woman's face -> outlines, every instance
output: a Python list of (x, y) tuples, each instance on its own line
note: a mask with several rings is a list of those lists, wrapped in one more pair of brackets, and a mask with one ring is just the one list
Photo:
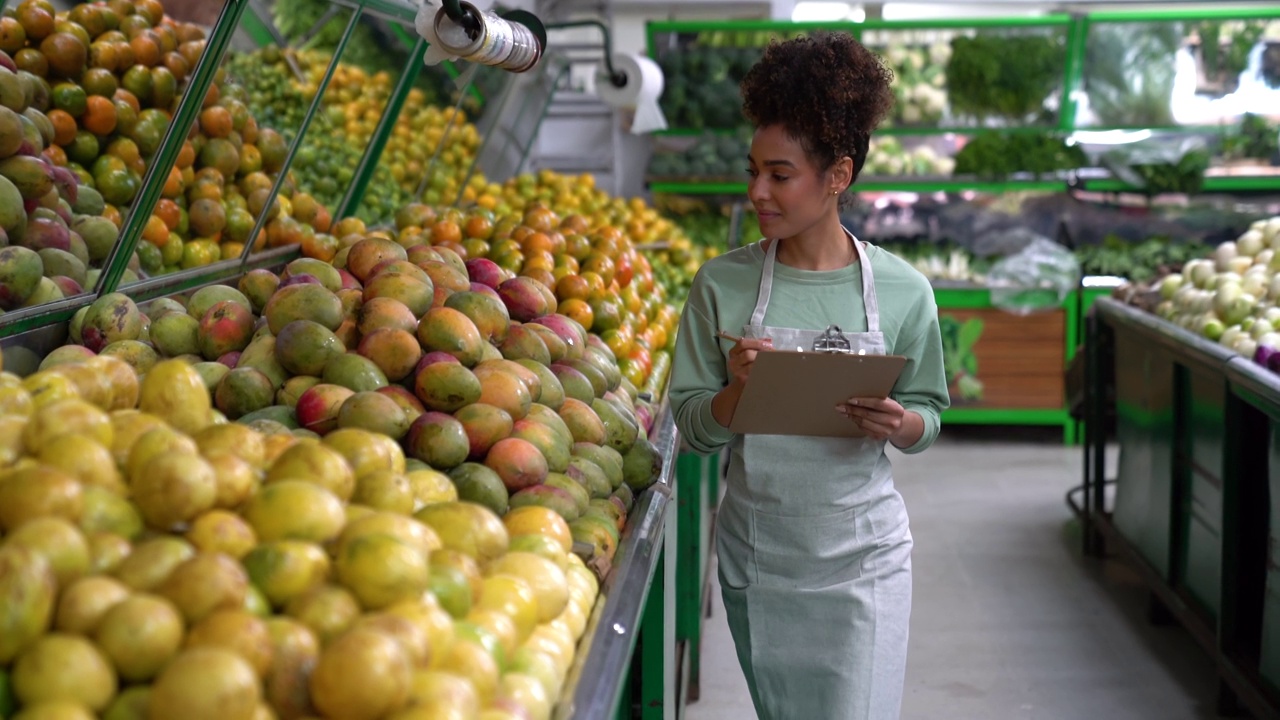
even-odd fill
[(801, 144), (790, 136), (780, 124), (758, 128), (754, 135), (748, 160), (748, 195), (758, 215), (761, 229), (766, 238), (787, 238), (803, 233), (821, 220), (838, 202), (832, 172), (820, 172), (809, 159)]

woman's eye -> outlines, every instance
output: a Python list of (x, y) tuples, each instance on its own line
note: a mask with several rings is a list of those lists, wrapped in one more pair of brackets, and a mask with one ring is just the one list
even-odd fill
[(775, 181), (782, 182), (787, 180), (788, 178), (787, 176), (774, 174), (776, 175), (772, 176), (774, 177)]
[(747, 175), (751, 177), (755, 177), (757, 175), (756, 171), (748, 167), (745, 171)]

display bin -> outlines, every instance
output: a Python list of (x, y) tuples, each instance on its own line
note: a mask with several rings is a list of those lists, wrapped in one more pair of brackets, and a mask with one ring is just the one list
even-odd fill
[[(1250, 361), (1152, 315), (1108, 299), (1100, 299), (1090, 317), (1087, 350), (1089, 363), (1085, 460), (1086, 551), (1114, 550), (1135, 567), (1152, 592), (1152, 620), (1174, 617), (1217, 661), (1220, 680), (1219, 709), (1225, 712), (1243, 706), (1262, 718), (1280, 713), (1280, 696), (1268, 678), (1275, 653), (1267, 648), (1266, 594), (1270, 529), (1269, 483), (1274, 485), (1274, 424), (1280, 416), (1280, 382)], [(1102, 431), (1109, 376), (1113, 378), (1119, 458), (1112, 497), (1106, 490), (1106, 432)]]
[(943, 424), (1041, 425), (1062, 427), (1065, 442), (1076, 442), (1076, 424), (1066, 407), (1064, 369), (1075, 353), (1078, 311), (1077, 295), (1073, 292), (1057, 309), (1024, 316), (1010, 314), (992, 306), (990, 289), (975, 286), (955, 287), (936, 286), (934, 292), (941, 324), (952, 407), (942, 414)]

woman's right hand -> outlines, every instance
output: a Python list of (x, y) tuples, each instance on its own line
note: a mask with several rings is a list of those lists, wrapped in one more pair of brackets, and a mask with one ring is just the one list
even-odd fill
[(773, 350), (772, 340), (765, 338), (742, 338), (729, 352), (728, 370), (736, 384), (745, 385), (759, 350)]

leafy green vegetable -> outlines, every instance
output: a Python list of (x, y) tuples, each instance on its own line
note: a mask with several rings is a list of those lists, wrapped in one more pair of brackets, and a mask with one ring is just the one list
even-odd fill
[(983, 390), (982, 383), (977, 379), (978, 363), (974, 348), (981, 336), (984, 329), (983, 322), (977, 318), (969, 318), (962, 323), (951, 314), (940, 314), (939, 323), (944, 355), (944, 370), (948, 385), (956, 384), (963, 399), (972, 401), (981, 399)]
[(1280, 151), (1280, 128), (1271, 124), (1263, 117), (1251, 114), (1245, 114), (1237, 131), (1225, 137), (1222, 144), (1222, 153), (1225, 159), (1257, 159), (1269, 161)]
[(1056, 136), (1025, 133), (984, 133), (969, 141), (956, 155), (954, 173), (958, 175), (972, 175), (988, 179), (1001, 179), (1018, 172), (1029, 172), (1038, 175), (1082, 167), (1087, 163), (1087, 158), (1077, 146), (1070, 146)]
[(952, 52), (946, 71), (949, 101), (953, 112), (982, 120), (993, 117), (1016, 121), (1031, 119), (1043, 120), (1048, 113), (1044, 106), (1051, 93), (1061, 85), (1065, 60), (1065, 39), (1061, 33), (1011, 35), (1006, 32), (984, 31), (973, 37), (957, 37), (952, 40)]

